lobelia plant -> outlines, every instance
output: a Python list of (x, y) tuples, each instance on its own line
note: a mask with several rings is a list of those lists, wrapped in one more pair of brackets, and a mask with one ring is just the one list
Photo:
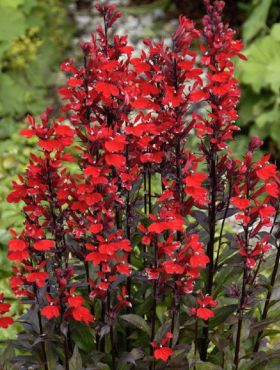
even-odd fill
[[(17, 320), (23, 325), (18, 339), (9, 343), (10, 356), (5, 358), (8, 368), (65, 369), (151, 369), (254, 368), (255, 364), (264, 364), (277, 358), (277, 353), (269, 348), (262, 339), (272, 340), (273, 333), (266, 335), (266, 327), (274, 322), (269, 317), (279, 262), (278, 203), (280, 180), (275, 165), (269, 162), (269, 156), (258, 158), (255, 154), (262, 142), (254, 136), (241, 162), (228, 149), (228, 143), (238, 129), (236, 107), (239, 97), (238, 82), (234, 77), (234, 56), (242, 57), (242, 43), (234, 38), (234, 31), (222, 22), (223, 1), (205, 1), (206, 13), (199, 31), (191, 20), (180, 16), (178, 27), (169, 44), (144, 40), (145, 49), (136, 57), (125, 36), (110, 36), (110, 29), (120, 16), (113, 6), (96, 4), (97, 9), (105, 21), (92, 36), (92, 41), (81, 44), (85, 62), (79, 67), (67, 60), (61, 67), (68, 76), (67, 85), (59, 90), (64, 104), (61, 110), (67, 116), (54, 119), (50, 107), (41, 117), (41, 123), (28, 116), (29, 128), (21, 131), (22, 136), (38, 138), (38, 153), (32, 154), (25, 176), (20, 176), (8, 198), (11, 203), (21, 202), (25, 223), (22, 231), (11, 230), (8, 257), (14, 264), (14, 273), (9, 282), (16, 297), (27, 305), (24, 316)], [(0, 326), (5, 327), (13, 322), (12, 317), (0, 318)], [(0, 314), (9, 311), (3, 302), (0, 306)], [(194, 134), (198, 137), (196, 148), (191, 145)], [(275, 257), (272, 272), (268, 262)], [(277, 247), (276, 257), (271, 253)]]

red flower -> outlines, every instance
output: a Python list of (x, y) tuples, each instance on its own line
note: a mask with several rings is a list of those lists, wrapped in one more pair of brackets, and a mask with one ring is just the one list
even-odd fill
[(84, 301), (84, 298), (80, 296), (72, 296), (68, 298), (68, 302), (70, 307), (78, 307), (82, 305)]
[(184, 181), (186, 185), (185, 184), (185, 189), (184, 189), (186, 194), (194, 198), (196, 201), (201, 202), (206, 202), (206, 199), (207, 191), (203, 186), (202, 188), (202, 183), (207, 177), (207, 175), (203, 173), (194, 173), (196, 174), (192, 174), (185, 177)]
[(148, 276), (148, 279), (151, 280), (157, 280), (159, 278), (160, 274), (159, 269), (147, 268), (145, 270)]
[(21, 252), (25, 250), (28, 246), (26, 242), (23, 240), (17, 239), (13, 239), (8, 241), (9, 249), (12, 252)]
[(207, 321), (210, 318), (214, 317), (214, 313), (209, 309), (205, 307), (201, 307), (197, 309), (196, 314), (197, 317), (202, 318), (202, 319)]
[(276, 166), (273, 164), (263, 164), (265, 165), (260, 165), (260, 166), (256, 171), (258, 177), (263, 180), (268, 180), (276, 175)]
[(40, 240), (34, 243), (34, 249), (38, 251), (49, 251), (53, 249), (55, 245), (55, 242), (53, 240), (49, 240), (45, 239), (46, 240)]
[(82, 86), (84, 82), (83, 81), (81, 78), (69, 78), (67, 82), (69, 86), (74, 87), (78, 87)]
[(202, 318), (202, 319), (207, 321), (210, 318), (214, 317), (214, 314), (211, 308), (216, 307), (217, 303), (216, 301), (212, 299), (212, 297), (206, 295), (206, 296), (201, 293), (201, 298), (197, 297), (197, 302), (199, 306), (198, 308), (193, 308), (191, 309), (191, 313), (197, 317)]
[(0, 314), (4, 314), (8, 312), (9, 312), (11, 305), (8, 303), (0, 303)]
[(109, 166), (113, 166), (118, 168), (120, 167), (124, 167), (126, 163), (126, 159), (124, 155), (120, 154), (107, 154), (105, 157), (106, 162)]
[(7, 328), (12, 324), (13, 324), (14, 321), (12, 317), (0, 317), (0, 328)]
[(97, 234), (101, 232), (103, 228), (103, 225), (101, 223), (97, 223), (92, 225), (91, 225), (89, 229), (89, 231), (93, 233), (93, 234)]
[(117, 267), (116, 267), (118, 272), (121, 274), (129, 276), (131, 273), (131, 266), (127, 264), (123, 263), (124, 264), (117, 265)]
[(165, 270), (167, 274), (183, 274), (185, 269), (184, 266), (178, 265), (180, 264), (170, 261), (165, 261), (163, 264)]
[(48, 277), (48, 273), (46, 272), (31, 272), (26, 278), (27, 282), (31, 283), (35, 283), (38, 287), (42, 287), (45, 286), (45, 281)]
[(91, 322), (93, 322), (94, 318), (87, 307), (81, 306), (75, 306), (72, 310), (71, 312), (73, 317), (76, 321), (83, 322), (86, 324), (88, 324)]
[(166, 344), (173, 336), (174, 335), (170, 332), (167, 332), (161, 341), (161, 344), (154, 342), (151, 343), (152, 347), (155, 348), (154, 353), (154, 358), (162, 361), (167, 362), (173, 353), (173, 350), (169, 347), (166, 346)]
[(250, 200), (245, 198), (236, 197), (232, 197), (231, 199), (231, 203), (237, 208), (240, 210), (243, 210), (249, 207), (250, 207)]
[(193, 267), (198, 267), (205, 268), (206, 266), (209, 262), (209, 257), (207, 255), (203, 254), (195, 254), (190, 257), (190, 266)]
[(105, 149), (109, 152), (120, 152), (124, 150), (126, 145), (126, 139), (125, 135), (119, 135), (109, 141), (106, 141), (105, 144)]
[(162, 347), (155, 349), (154, 354), (154, 358), (158, 360), (163, 360), (161, 361), (167, 362), (169, 358), (170, 358), (173, 353), (173, 350), (171, 348), (167, 347)]
[(275, 213), (275, 208), (271, 206), (265, 205), (264, 205), (260, 208), (259, 213), (262, 218), (270, 217), (274, 215)]
[(164, 155), (164, 152), (159, 152), (155, 153), (146, 153), (142, 155), (141, 155), (140, 159), (142, 163), (161, 163), (163, 159)]
[(46, 306), (41, 310), (41, 314), (47, 318), (49, 320), (53, 318), (55, 318), (59, 317), (60, 313), (59, 307), (51, 304), (51, 305)]
[(272, 182), (270, 182), (265, 184), (265, 191), (270, 195), (275, 198), (277, 198), (279, 195), (279, 189), (276, 183)]
[(8, 312), (9, 312), (11, 306), (9, 303), (5, 303), (4, 300), (4, 295), (2, 294), (0, 294), (0, 316), (1, 314), (0, 321), (0, 328), (6, 328), (11, 325), (14, 321), (12, 317), (8, 316), (3, 317), (2, 315), (7, 313)]
[(177, 231), (181, 231), (183, 227), (184, 223), (184, 220), (180, 219), (176, 219), (172, 220), (166, 221), (161, 221), (153, 223), (148, 227), (148, 231), (151, 233), (154, 233), (159, 234), (167, 230)]
[(209, 93), (201, 90), (196, 90), (191, 93), (189, 98), (191, 102), (195, 102), (195, 103), (199, 102), (203, 100), (207, 100), (209, 97)]
[(115, 252), (120, 251), (130, 252), (131, 250), (131, 244), (129, 240), (128, 240), (125, 239), (120, 241), (101, 244), (100, 244), (99, 248), (99, 252), (105, 255), (113, 255)]
[(119, 95), (119, 91), (117, 87), (114, 85), (110, 83), (102, 82), (97, 82), (95, 86), (95, 88), (97, 92), (101, 92), (105, 98), (108, 98), (112, 96), (117, 96)]

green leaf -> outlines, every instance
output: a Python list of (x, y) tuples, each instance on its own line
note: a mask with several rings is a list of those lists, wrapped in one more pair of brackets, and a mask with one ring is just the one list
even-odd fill
[(168, 316), (167, 314), (168, 310), (166, 304), (158, 304), (156, 308), (156, 312), (157, 316), (161, 323), (161, 325)]
[(137, 348), (133, 348), (129, 353), (124, 353), (120, 359), (120, 362), (125, 364), (129, 363), (135, 365), (136, 367), (136, 361), (144, 357), (144, 353), (141, 349)]
[(0, 76), (0, 114), (4, 115), (9, 114), (15, 114), (24, 111), (24, 103), (23, 105), (24, 100), (25, 92), (18, 83), (16, 83), (7, 73), (2, 73)]
[[(269, 35), (260, 39), (256, 41), (247, 49), (245, 53), (248, 58), (248, 62), (244, 63), (239, 63), (240, 73), (241, 80), (246, 84), (250, 85), (255, 93), (259, 93), (262, 88), (268, 87), (273, 88), (274, 92), (278, 88), (280, 83), (279, 81), (278, 72), (276, 75), (275, 66), (280, 57), (280, 50), (279, 48), (280, 44), (273, 37)], [(274, 82), (273, 75), (275, 79)]]
[(22, 5), (24, 2), (24, 0), (1, 0), (1, 6), (16, 8), (20, 5)]
[(120, 9), (124, 14), (141, 15), (149, 14), (151, 12), (157, 9), (164, 9), (169, 5), (170, 1), (171, 0), (156, 0), (158, 1), (154, 1), (149, 4), (134, 6), (121, 7)]
[[(270, 86), (273, 92), (275, 92), (277, 94), (279, 93), (280, 83), (279, 67), (280, 63), (280, 53), (278, 53), (269, 63), (267, 66), (266, 72), (266, 76), (265, 77), (267, 82)], [(280, 43), (278, 43), (278, 48), (280, 47)]]
[(206, 362), (202, 363), (197, 363), (195, 366), (196, 370), (221, 370), (223, 369), (219, 366), (209, 362)]
[(51, 341), (46, 341), (45, 344), (46, 352), (47, 356), (47, 360), (48, 368), (51, 369), (55, 369), (58, 361), (58, 356), (56, 350), (55, 344), (50, 342)]
[(110, 370), (110, 368), (107, 364), (101, 363), (97, 363), (95, 368), (97, 369), (95, 370)]
[(238, 306), (235, 304), (217, 308), (214, 312), (215, 316), (209, 322), (209, 328), (212, 329), (213, 329), (227, 320), (227, 318), (235, 312)]
[(280, 23), (275, 23), (272, 27), (271, 31), (271, 35), (276, 41), (280, 42)]
[(244, 22), (243, 27), (243, 36), (244, 40), (246, 43), (253, 39), (261, 30), (265, 28), (269, 10), (272, 2), (272, 0), (261, 0), (259, 3), (252, 12), (248, 19)]
[(71, 335), (74, 341), (83, 352), (89, 353), (92, 349), (92, 344), (94, 341), (94, 335), (93, 331), (90, 327), (77, 323), (75, 323), (71, 328)]
[[(242, 324), (241, 335), (241, 344), (247, 340), (250, 334), (250, 330), (252, 322), (247, 318), (243, 318)], [(234, 326), (233, 340), (234, 344), (236, 341), (236, 337), (238, 328), (238, 324), (236, 322), (235, 328)], [(242, 346), (241, 349), (243, 348)]]
[(264, 330), (265, 328), (271, 324), (276, 322), (278, 320), (266, 320), (253, 324), (252, 325), (250, 329), (250, 335), (255, 336), (260, 332)]
[(75, 345), (72, 357), (71, 358), (69, 364), (70, 370), (82, 370), (83, 368), (81, 354), (80, 356), (79, 350), (77, 345)]
[(145, 320), (142, 317), (135, 314), (125, 314), (127, 315), (122, 315), (119, 317), (131, 324), (138, 328), (144, 332), (149, 336), (151, 335), (151, 330), (149, 326)]
[(2, 42), (9, 43), (24, 33), (26, 29), (26, 25), (24, 17), (20, 11), (11, 6), (5, 6), (1, 1), (0, 10), (0, 43)]
[(280, 116), (280, 112), (278, 110), (274, 109), (275, 110), (265, 111), (258, 116), (255, 120), (257, 127), (262, 128), (268, 127), (266, 126), (272, 124), (275, 122), (279, 121)]

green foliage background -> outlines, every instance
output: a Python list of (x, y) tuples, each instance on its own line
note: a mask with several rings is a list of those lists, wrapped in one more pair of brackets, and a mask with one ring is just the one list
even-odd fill
[(272, 152), (275, 159), (279, 160), (280, 140), (280, 76), (279, 72), (280, 62), (280, 0), (257, 0), (248, 2), (240, 2), (240, 9), (244, 11), (246, 15), (246, 19), (242, 26), (242, 38), (246, 45), (245, 54), (248, 58), (247, 63), (241, 62), (238, 63), (237, 74), (241, 84), (242, 97), (239, 110), (240, 118), (240, 125), (251, 135), (259, 135), (262, 139), (266, 140), (266, 149)]

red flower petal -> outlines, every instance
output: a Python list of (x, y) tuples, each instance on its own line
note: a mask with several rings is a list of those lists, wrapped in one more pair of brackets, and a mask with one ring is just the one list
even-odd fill
[(12, 324), (13, 324), (14, 321), (12, 317), (0, 317), (0, 328), (7, 328)]
[(8, 241), (9, 249), (9, 251), (15, 252), (18, 251), (24, 251), (27, 247), (28, 246), (26, 242), (23, 240), (17, 239), (13, 239)]
[(250, 200), (245, 198), (233, 197), (231, 199), (231, 203), (237, 208), (240, 210), (243, 210), (249, 207), (250, 207)]
[(69, 86), (74, 87), (78, 87), (83, 85), (83, 80), (80, 78), (69, 78), (67, 82)]
[(46, 240), (40, 240), (34, 243), (34, 249), (40, 251), (50, 251), (55, 246), (55, 242), (53, 240), (49, 240), (45, 239)]
[(201, 254), (197, 255), (197, 254), (193, 255), (192, 255), (190, 259), (190, 263), (191, 267), (198, 267), (205, 268), (206, 266), (209, 262), (209, 257), (205, 255)]
[(204, 320), (208, 320), (210, 318), (214, 317), (214, 313), (209, 309), (208, 308), (204, 308), (200, 307), (201, 308), (198, 308), (196, 312), (196, 316), (203, 319)]
[(173, 350), (171, 348), (167, 347), (160, 347), (162, 348), (157, 348), (154, 352), (154, 358), (162, 361), (167, 362), (169, 358), (170, 358), (173, 353)]
[(276, 166), (273, 164), (269, 164), (261, 167), (257, 170), (256, 171), (257, 175), (260, 179), (267, 180), (276, 175)]
[(41, 310), (41, 314), (49, 320), (55, 317), (59, 317), (60, 313), (59, 307), (54, 305), (48, 305)]
[(108, 154), (104, 156), (106, 157), (105, 158), (106, 162), (109, 166), (113, 166), (118, 168), (119, 167), (124, 167), (126, 164), (126, 159), (124, 155), (118, 154)]

